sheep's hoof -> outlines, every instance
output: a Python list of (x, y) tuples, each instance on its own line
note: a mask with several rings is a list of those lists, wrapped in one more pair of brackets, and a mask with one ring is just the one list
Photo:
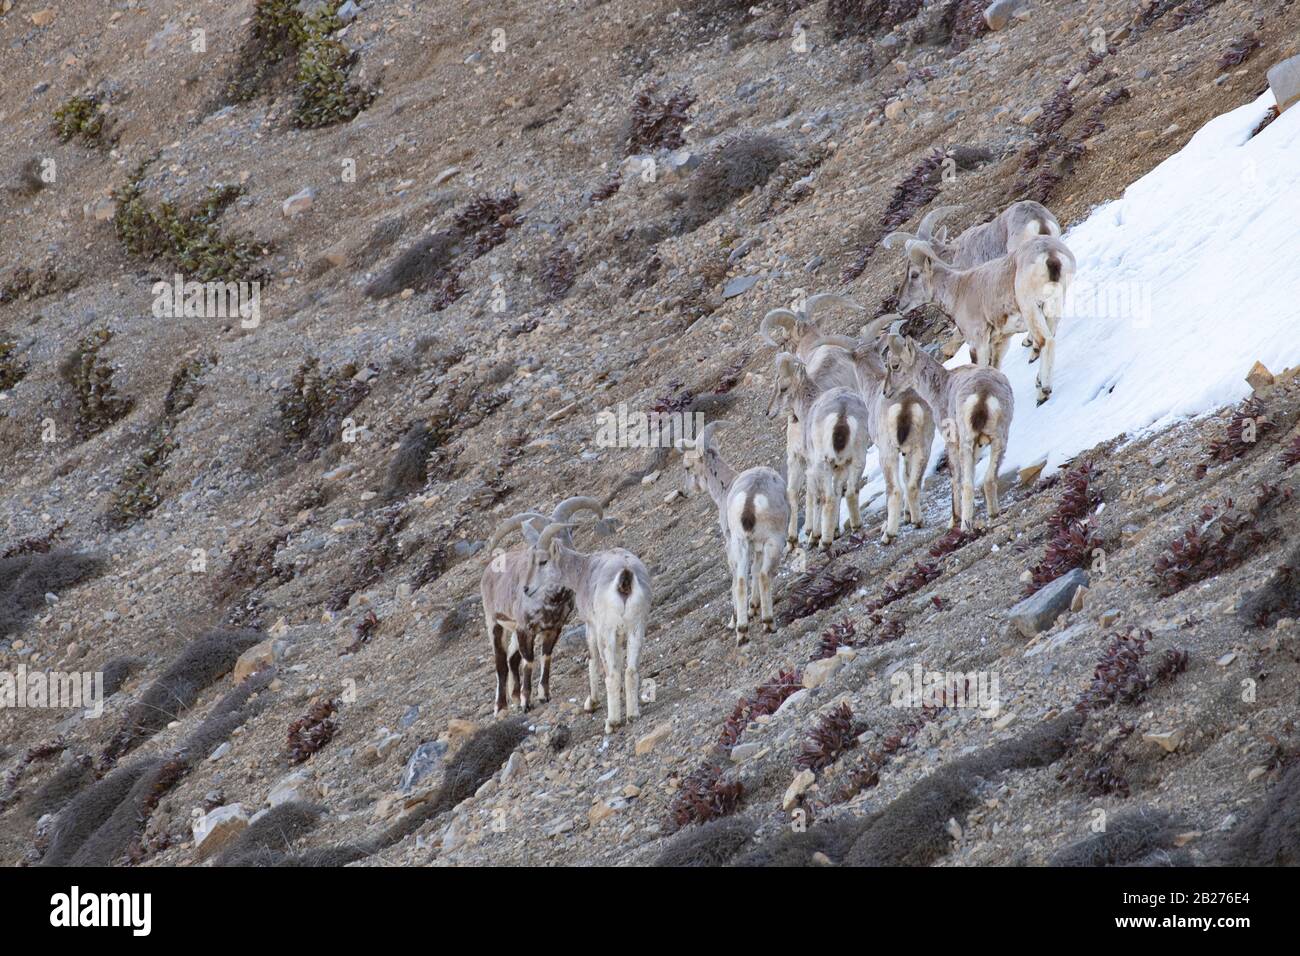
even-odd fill
[(919, 529), (925, 527), (925, 520), (923, 516), (918, 516), (911, 519), (912, 526)]
[(1050, 399), (1051, 393), (1051, 389), (1040, 389), (1038, 393), (1037, 405), (1040, 406)]
[(763, 628), (764, 632), (770, 634), (775, 633), (776, 630), (773, 619), (769, 618), (763, 619)]
[(896, 536), (886, 531), (882, 535), (880, 542), (881, 544), (886, 546), (892, 544), (894, 541)]
[(598, 702), (589, 697), (588, 697), (582, 706), (585, 713), (592, 713), (598, 708)]
[(1033, 347), (1033, 340), (1031, 336), (1027, 336), (1022, 342), (1022, 347)]
[(1031, 354), (1026, 364), (1032, 364), (1036, 362), (1041, 357), (1041, 353), (1038, 349), (1034, 349)]
[(607, 720), (604, 725), (604, 733), (607, 735), (611, 734), (617, 730), (622, 725), (622, 721), (616, 722)]
[(787, 546), (791, 551), (798, 550), (798, 537), (797, 536), (789, 536), (787, 539)]
[(748, 636), (747, 631), (742, 631), (738, 630), (736, 633), (736, 644), (738, 648), (747, 644), (749, 639)]
[(494, 718), (499, 719), (507, 716), (509, 711), (508, 707), (496, 707), (494, 710)]
[(821, 550), (825, 553), (829, 553), (832, 548), (834, 543), (832, 539), (828, 539), (820, 546)]

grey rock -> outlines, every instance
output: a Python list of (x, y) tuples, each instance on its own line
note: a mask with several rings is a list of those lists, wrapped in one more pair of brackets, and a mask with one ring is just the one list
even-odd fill
[(1023, 7), (1027, 6), (1027, 0), (994, 0), (984, 11), (983, 16), (986, 23), (992, 31), (998, 31), (1006, 28), (1011, 22), (1017, 11)]
[(1300, 54), (1276, 64), (1267, 71), (1267, 78), (1280, 111), (1285, 110), (1300, 100)]
[(411, 705), (402, 716), (399, 721), (399, 726), (404, 729), (408, 728), (420, 717), (420, 707), (417, 705)]
[(1007, 613), (1008, 620), (1024, 637), (1029, 638), (1046, 629), (1069, 607), (1073, 596), (1078, 587), (1089, 584), (1089, 576), (1081, 569), (1074, 569), (1067, 574), (1050, 583), (1012, 607)]
[(349, 23), (357, 17), (361, 12), (361, 7), (351, 0), (347, 0), (336, 12), (335, 14), (339, 21), (345, 24)]
[(741, 295), (750, 290), (758, 281), (760, 277), (757, 275), (747, 275), (733, 278), (725, 286), (723, 292), (723, 299), (729, 299)]
[(420, 745), (408, 759), (403, 775), (400, 788), (402, 793), (410, 793), (418, 785), (441, 767), (448, 749), (448, 744), (438, 741), (428, 741)]

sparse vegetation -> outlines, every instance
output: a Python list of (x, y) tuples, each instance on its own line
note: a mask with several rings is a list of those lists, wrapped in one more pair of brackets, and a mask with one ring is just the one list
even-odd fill
[(295, 448), (302, 460), (313, 460), (340, 437), (343, 421), (369, 393), (369, 385), (355, 380), (358, 370), (355, 364), (349, 363), (327, 370), (322, 370), (319, 358), (312, 356), (304, 360), (293, 376), (290, 387), (277, 404), (278, 431), (289, 446)]
[(1226, 462), (1241, 458), (1258, 445), (1259, 439), (1273, 430), (1276, 426), (1268, 417), (1263, 403), (1259, 399), (1251, 397), (1235, 409), (1224, 433), (1212, 439), (1206, 450), (1206, 460), (1196, 468), (1196, 478), (1203, 478), (1213, 464)]
[(1042, 560), (1030, 569), (1031, 581), (1026, 585), (1024, 594), (1031, 594), (1075, 568), (1084, 567), (1092, 560), (1093, 552), (1102, 545), (1101, 537), (1094, 532), (1090, 515), (1102, 502), (1101, 493), (1091, 486), (1096, 474), (1090, 463), (1084, 462), (1067, 474), (1063, 480), (1064, 489), (1057, 507), (1046, 521), (1051, 534)]
[(101, 102), (94, 94), (79, 94), (72, 97), (54, 111), (54, 128), (60, 140), (66, 142), (78, 137), (86, 146), (97, 147), (101, 145), (106, 126), (106, 119)]
[(855, 723), (852, 710), (847, 701), (823, 715), (802, 745), (795, 762), (796, 768), (820, 770), (831, 765), (846, 751), (857, 746), (857, 736), (862, 729)]
[(105, 749), (102, 762), (108, 767), (187, 711), (197, 700), (200, 693), (231, 670), (240, 654), (260, 641), (263, 635), (251, 630), (214, 630), (188, 643), (163, 673), (145, 689), (138, 702), (128, 709), (121, 725)]
[(418, 292), (435, 291), (433, 308), (439, 311), (465, 294), (459, 283), (460, 273), (473, 261), (504, 241), (509, 231), (519, 226), (524, 218), (515, 214), (522, 199), (515, 191), (509, 190), (496, 195), (481, 192), (454, 215), (451, 226), (423, 237), (399, 256), (387, 270), (367, 287), (366, 294), (373, 298), (386, 298), (408, 289)]
[(1148, 653), (1147, 645), (1152, 638), (1151, 632), (1145, 629), (1130, 628), (1126, 633), (1114, 635), (1096, 666), (1091, 684), (1076, 703), (1075, 710), (1085, 714), (1106, 708), (1116, 703), (1133, 704), (1140, 702), (1152, 687), (1181, 673), (1188, 664), (1188, 653), (1180, 648), (1167, 649), (1153, 668), (1143, 663)]
[(0, 392), (11, 389), (26, 376), (29, 369), (29, 363), (19, 357), (17, 353), (17, 344), (13, 341), (0, 340)]
[(738, 808), (743, 795), (743, 786), (734, 771), (725, 771), (720, 764), (707, 762), (682, 780), (669, 806), (669, 825), (675, 831), (692, 824), (701, 824), (733, 814)]
[(782, 164), (793, 158), (793, 153), (783, 140), (764, 134), (738, 135), (721, 144), (705, 156), (689, 180), (683, 210), (678, 214), (673, 230), (679, 233), (689, 233), (718, 216), (744, 195), (766, 183)]
[(73, 431), (78, 441), (84, 441), (102, 432), (129, 414), (134, 406), (134, 402), (119, 395), (113, 381), (115, 368), (100, 355), (101, 351), (113, 337), (113, 333), (105, 328), (90, 333), (81, 339), (73, 351), (62, 363), (60, 370), (65, 382), (72, 388), (76, 404)]
[(142, 181), (149, 165), (147, 161), (136, 168), (123, 186), (113, 192), (118, 206), (113, 219), (115, 234), (129, 252), (148, 261), (163, 260), (190, 279), (201, 282), (262, 280), (265, 276), (256, 263), (270, 248), (250, 235), (224, 235), (216, 223), (222, 214), (244, 191), (239, 185), (213, 186), (196, 206), (185, 210), (167, 201), (152, 206), (143, 196)]
[(56, 594), (99, 575), (107, 569), (106, 561), (97, 554), (52, 550), (47, 553), (28, 553), (0, 559), (0, 638), (5, 638), (20, 631), (27, 621), (37, 610), (46, 606), (45, 596), (48, 592)]
[(626, 156), (661, 149), (677, 149), (684, 145), (685, 141), (683, 130), (689, 121), (689, 109), (696, 99), (687, 87), (683, 87), (674, 93), (660, 94), (658, 84), (651, 83), (640, 90), (634, 97), (626, 140)]
[(40, 267), (18, 266), (0, 286), (0, 304), (6, 304), (18, 301), (37, 299), (50, 294), (58, 288), (58, 277), (55, 267), (51, 262)]
[(774, 714), (786, 700), (802, 688), (800, 675), (795, 670), (780, 671), (773, 679), (757, 687), (751, 695), (740, 699), (724, 723), (718, 745), (728, 750), (735, 744), (749, 723), (761, 716)]
[(351, 83), (348, 77), (357, 55), (332, 35), (343, 26), (336, 13), (343, 0), (331, 0), (309, 15), (303, 12), (296, 0), (256, 0), (251, 30), (240, 51), (236, 66), (225, 87), (224, 100), (230, 103), (246, 102), (268, 92), (291, 77), (295, 98), (292, 117), (296, 127), (317, 128), (351, 120), (373, 102), (378, 91)]
[(1262, 523), (1279, 505), (1291, 501), (1293, 491), (1263, 484), (1253, 501), (1243, 508), (1237, 508), (1231, 498), (1225, 499), (1219, 507), (1207, 505), (1200, 512), (1200, 526), (1190, 526), (1157, 557), (1153, 567), (1156, 589), (1163, 596), (1169, 596), (1190, 585), (1230, 570), (1255, 553), (1257, 548), (1267, 540), (1266, 530)]
[(317, 700), (310, 705), (306, 714), (292, 723), (288, 731), (287, 756), (290, 763), (295, 764), (304, 762), (320, 750), (332, 740), (337, 730), (337, 723), (332, 719), (337, 710), (338, 704), (337, 700)]
[(866, 241), (842, 276), (842, 281), (851, 281), (860, 277), (884, 236), (900, 227), (938, 195), (941, 186), (940, 171), (945, 155), (942, 150), (936, 148), (924, 158), (895, 186), (889, 202), (870, 238)]

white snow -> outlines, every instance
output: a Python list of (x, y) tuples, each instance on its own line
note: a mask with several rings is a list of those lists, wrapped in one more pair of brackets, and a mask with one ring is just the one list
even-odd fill
[[(1002, 365), (1015, 390), (1017, 403), (1003, 472), (1047, 459), (1046, 475), (1080, 452), (1119, 434), (1141, 435), (1237, 402), (1250, 393), (1244, 377), (1257, 359), (1275, 373), (1300, 364), (1300, 107), (1285, 112), (1256, 137), (1249, 137), (1275, 100), (1269, 91), (1255, 101), (1211, 120), (1178, 152), (1128, 187), (1120, 199), (1101, 205), (1063, 237), (1077, 259), (1077, 273), (1058, 332), (1054, 392), (1047, 404), (1035, 407), (1035, 366), (1016, 335)], [(882, 507), (883, 484), (873, 453), (863, 497)], [(948, 366), (966, 364), (969, 355), (964, 347)]]

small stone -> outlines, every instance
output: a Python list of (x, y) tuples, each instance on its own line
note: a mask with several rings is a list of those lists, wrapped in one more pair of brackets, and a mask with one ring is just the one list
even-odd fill
[(55, 10), (47, 8), (43, 10), (37, 11), (30, 15), (30, 19), (34, 26), (39, 27), (45, 27), (54, 21), (55, 17)]
[(1077, 613), (1083, 610), (1088, 589), (1086, 586), (1080, 586), (1074, 593), (1070, 603), (1070, 611)]
[(1226, 667), (1232, 664), (1238, 656), (1236, 652), (1228, 652), (1221, 656), (1216, 663), (1221, 667)]
[(636, 742), (634, 750), (636, 755), (640, 756), (649, 753), (671, 733), (672, 727), (671, 723), (660, 723), (651, 732), (640, 738)]
[(1098, 621), (1101, 627), (1111, 627), (1121, 616), (1121, 610), (1113, 608), (1104, 612), (1099, 616)]
[(312, 802), (319, 798), (320, 793), (309, 771), (298, 770), (280, 779), (269, 791), (266, 802), (273, 808), (289, 802)]
[(1047, 463), (1047, 457), (1020, 469), (1018, 473), (1018, 480), (1021, 487), (1029, 487), (1037, 480)]
[(1180, 728), (1173, 731), (1150, 733), (1143, 734), (1143, 739), (1157, 744), (1166, 751), (1171, 753), (1177, 750), (1184, 738), (1184, 730)]
[(1008, 726), (1015, 720), (1016, 716), (1015, 712), (1008, 712), (995, 720), (993, 724), (993, 729), (998, 730), (1004, 729)]
[(1176, 847), (1181, 847), (1185, 846), (1202, 835), (1202, 831), (1194, 830), (1178, 834), (1174, 838), (1173, 842)]
[(596, 826), (612, 815), (616, 812), (616, 808), (607, 801), (601, 800), (595, 803), (588, 812), (588, 821), (591, 826)]
[(811, 862), (818, 866), (830, 866), (834, 865), (827, 855), (819, 851), (813, 854), (811, 858)]
[(799, 772), (795, 777), (785, 793), (782, 804), (783, 810), (787, 812), (794, 808), (800, 798), (812, 785), (815, 781), (815, 774), (810, 770), (806, 769)]
[(250, 648), (240, 655), (235, 664), (233, 676), (236, 683), (240, 683), (258, 671), (273, 665), (274, 661), (274, 642), (270, 638)]
[(352, 0), (347, 0), (335, 13), (335, 15), (341, 23), (346, 24), (352, 22), (361, 12), (361, 8)]
[(763, 744), (756, 742), (747, 742), (742, 744), (738, 744), (732, 748), (730, 756), (733, 763), (740, 763), (751, 758), (761, 750)]
[(241, 803), (216, 808), (196, 819), (192, 828), (195, 851), (199, 860), (206, 860), (225, 846), (235, 837), (249, 826), (250, 820)]
[(963, 829), (958, 821), (954, 818), (949, 818), (945, 826), (946, 831), (956, 841), (960, 842), (963, 837)]
[(1043, 114), (1043, 110), (1041, 106), (1035, 106), (1021, 116), (1019, 122), (1023, 125), (1031, 125)]
[(1267, 768), (1263, 766), (1258, 766), (1251, 768), (1247, 775), (1247, 781), (1253, 783), (1268, 773)]
[(517, 779), (527, 772), (527, 761), (519, 751), (514, 751), (510, 756), (501, 774), (501, 784), (504, 786)]
[(100, 197), (83, 205), (83, 218), (88, 220), (101, 221), (108, 221), (113, 219), (116, 214), (117, 208), (116, 202), (111, 197)]
[(282, 202), (282, 212), (285, 217), (293, 217), (301, 214), (314, 207), (315, 191), (308, 186)]
[(1256, 361), (1247, 375), (1246, 380), (1253, 390), (1257, 391), (1267, 386), (1272, 386), (1275, 382), (1275, 378), (1268, 368), (1258, 361)]
[(811, 662), (804, 667), (802, 684), (805, 689), (811, 689), (819, 687), (826, 683), (845, 663), (845, 658), (837, 654), (831, 657)]
[(433, 180), (432, 185), (436, 187), (441, 185), (457, 175), (462, 171), (459, 166), (451, 166), (441, 171)]
[(906, 98), (900, 98), (889, 102), (886, 106), (884, 112), (887, 119), (891, 121), (895, 121), (902, 117), (911, 105), (911, 101)]

